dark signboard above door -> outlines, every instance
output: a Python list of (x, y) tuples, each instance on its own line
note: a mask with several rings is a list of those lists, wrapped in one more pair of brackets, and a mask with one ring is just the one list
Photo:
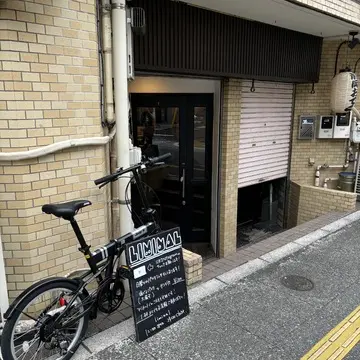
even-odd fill
[(179, 228), (174, 228), (134, 242), (126, 246), (126, 255), (127, 263), (131, 270), (133, 275), (129, 280), (133, 307), (133, 311), (136, 333), (136, 340), (141, 342), (189, 314), (189, 308), (182, 252), (182, 243)]
[(322, 38), (258, 22), (252, 21), (189, 5), (184, 2), (167, 0), (133, 0), (130, 5), (145, 8), (146, 24), (146, 34), (142, 36), (134, 36), (134, 59), (136, 71), (157, 72), (179, 74), (230, 77), (280, 81), (300, 83), (305, 82), (317, 82), (319, 77), (322, 43)]

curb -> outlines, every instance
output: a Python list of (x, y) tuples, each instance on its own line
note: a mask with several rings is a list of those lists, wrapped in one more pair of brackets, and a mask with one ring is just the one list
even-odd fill
[[(188, 291), (188, 294), (190, 307), (194, 307), (197, 303), (206, 297), (214, 294), (230, 285), (236, 283), (250, 275), (284, 258), (301, 250), (317, 241), (337, 232), (347, 226), (360, 219), (360, 210), (339, 219), (334, 222), (295, 240), (294, 241), (265, 254), (256, 259), (250, 261), (193, 288)], [(76, 360), (84, 360), (114, 344), (121, 342), (135, 333), (134, 323), (132, 317), (123, 322), (91, 337), (83, 341), (85, 347), (80, 347), (73, 359)]]

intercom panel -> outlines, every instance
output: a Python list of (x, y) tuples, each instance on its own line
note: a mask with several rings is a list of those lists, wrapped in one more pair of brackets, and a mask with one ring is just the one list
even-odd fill
[(340, 139), (349, 138), (350, 134), (351, 120), (350, 122), (351, 116), (351, 111), (350, 113), (338, 114), (335, 115), (335, 120), (333, 132), (333, 138), (336, 139)]
[(316, 138), (319, 139), (330, 139), (333, 137), (334, 117), (333, 115), (320, 115), (317, 117), (316, 132)]
[(299, 130), (298, 139), (305, 140), (311, 140), (314, 138), (315, 128), (316, 116), (314, 115), (301, 115), (299, 119)]

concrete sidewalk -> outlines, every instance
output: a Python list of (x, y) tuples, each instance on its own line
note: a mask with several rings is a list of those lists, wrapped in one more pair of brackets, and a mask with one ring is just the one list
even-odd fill
[[(360, 304), (359, 265), (360, 243), (360, 212), (348, 216), (315, 232), (260, 257), (190, 290), (191, 314), (176, 324), (144, 342), (139, 344), (135, 343), (133, 320), (130, 319), (93, 337), (87, 339), (73, 359), (109, 360), (124, 358), (129, 360), (158, 359), (186, 360), (210, 359), (269, 359), (286, 360), (299, 359), (305, 354), (322, 338)], [(309, 291), (290, 290), (281, 284), (280, 279), (286, 275), (302, 275), (313, 281), (315, 287)], [(355, 346), (345, 359), (360, 359), (360, 349)]]

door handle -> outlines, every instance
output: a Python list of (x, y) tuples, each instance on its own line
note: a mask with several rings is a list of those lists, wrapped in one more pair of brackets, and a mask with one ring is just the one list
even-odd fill
[(185, 196), (185, 167), (184, 169), (183, 167), (181, 180), (182, 184), (182, 197), (184, 200)]

